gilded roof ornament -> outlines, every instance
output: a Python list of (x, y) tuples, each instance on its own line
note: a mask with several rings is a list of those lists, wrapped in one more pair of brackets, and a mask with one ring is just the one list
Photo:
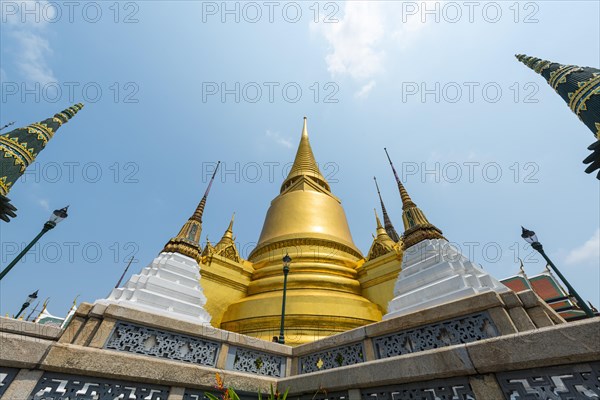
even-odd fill
[(376, 222), (376, 231), (377, 235), (375, 236), (367, 257), (368, 261), (379, 257), (392, 252), (396, 252), (397, 255), (401, 253), (400, 245), (390, 238), (384, 227), (383, 227), (379, 218), (376, 210), (374, 210), (375, 214)]
[(304, 116), (304, 120), (301, 138), (295, 158), (294, 162), (287, 177), (284, 181), (281, 187), (281, 192), (282, 192), (293, 184), (300, 176), (307, 176), (311, 178), (328, 191), (330, 191), (330, 186), (320, 171), (312, 150), (309, 140), (307, 128), (307, 118)]
[(235, 244), (235, 239), (233, 236), (233, 227), (235, 214), (234, 212), (231, 219), (228, 227), (221, 239), (214, 247), (213, 254), (216, 254), (231, 260), (235, 262), (240, 262), (240, 256)]
[(424, 240), (433, 239), (445, 239), (442, 234), (442, 231), (428, 221), (425, 215), (416, 205), (412, 200), (399, 178), (386, 148), (384, 148), (398, 186), (403, 206), (403, 221), (405, 229), (402, 239), (403, 245), (405, 249), (410, 247)]
[(202, 218), (208, 196), (214, 180), (220, 165), (220, 161), (219, 160), (204, 194), (200, 202), (192, 215), (184, 225), (176, 236), (169, 240), (161, 252), (175, 252), (199, 260), (201, 256), (200, 239), (202, 231)]

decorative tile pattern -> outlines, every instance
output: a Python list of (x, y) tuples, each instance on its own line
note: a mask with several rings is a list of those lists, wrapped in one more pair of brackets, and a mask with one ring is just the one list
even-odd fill
[(19, 370), (15, 368), (0, 367), (0, 398), (4, 393), (8, 387), (14, 379), (17, 374)]
[(432, 349), (458, 344), (467, 343), (498, 336), (498, 331), (487, 313), (476, 314), (451, 320), (438, 323), (432, 324), (379, 337), (373, 339), (373, 342), (377, 358), (384, 358)]
[(581, 364), (507, 372), (495, 374), (507, 400), (508, 399), (514, 400), (529, 399), (552, 400), (600, 399), (600, 362), (591, 364)]
[(45, 373), (36, 386), (28, 400), (113, 400), (117, 399), (136, 400), (167, 400), (169, 393), (169, 388), (164, 386), (153, 385), (142, 383), (138, 383), (79, 376), (51, 373)]
[(361, 390), (362, 400), (425, 400), (477, 400), (469, 383), (468, 378), (439, 380), (411, 384), (388, 386), (370, 389)]
[(303, 356), (299, 358), (299, 368), (300, 374), (313, 372), (361, 363), (365, 361), (364, 355), (364, 351), (362, 343), (357, 343), (353, 344), (330, 349), (316, 353)]
[(215, 367), (220, 346), (218, 343), (193, 337), (136, 325), (130, 323), (118, 322), (114, 329), (112, 334), (107, 341), (104, 348), (108, 349), (157, 357)]
[(226, 369), (261, 375), (276, 377), (283, 377), (285, 373), (285, 364), (286, 360), (284, 357), (260, 351), (239, 347), (232, 346), (229, 351)]

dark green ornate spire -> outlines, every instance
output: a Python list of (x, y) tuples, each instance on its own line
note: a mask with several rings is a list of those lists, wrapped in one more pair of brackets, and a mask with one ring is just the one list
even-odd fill
[(53, 136), (60, 126), (69, 121), (77, 112), (83, 108), (83, 104), (79, 103), (41, 122), (32, 124), (25, 127), (16, 129), (0, 136), (0, 195), (6, 195), (19, 177), (23, 174), (25, 170), (35, 159), (39, 153)]
[[(596, 139), (600, 139), (600, 70), (596, 68), (571, 65), (565, 65), (521, 54), (515, 57), (530, 68), (544, 77), (548, 83), (563, 99), (569, 107), (592, 132)], [(600, 168), (600, 152), (596, 151), (584, 160), (585, 164), (592, 163), (586, 170), (587, 174)], [(593, 151), (598, 148), (599, 144), (595, 143), (588, 148)], [(600, 171), (597, 176), (600, 180)]]

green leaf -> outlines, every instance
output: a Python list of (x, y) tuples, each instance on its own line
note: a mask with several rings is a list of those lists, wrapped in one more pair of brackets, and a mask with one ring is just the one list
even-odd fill
[(213, 394), (206, 392), (204, 392), (204, 395), (210, 400), (219, 400), (218, 397), (217, 397)]
[(233, 388), (229, 388), (228, 391), (229, 395), (232, 400), (240, 400), (239, 396), (237, 394), (234, 390)]
[(285, 391), (281, 400), (286, 400), (288, 395), (289, 390), (289, 386)]

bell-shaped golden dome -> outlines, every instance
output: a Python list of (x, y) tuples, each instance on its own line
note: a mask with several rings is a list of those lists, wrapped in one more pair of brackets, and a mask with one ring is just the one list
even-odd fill
[(287, 252), (292, 258), (287, 286), (286, 325), (286, 344), (300, 344), (380, 320), (382, 315), (380, 308), (362, 296), (356, 270), (357, 264), (363, 257), (355, 245), (340, 200), (331, 193), (329, 184), (319, 170), (308, 139), (307, 124), (305, 119), (300, 142), (294, 163), (288, 176), (283, 183), (279, 195), (271, 202), (258, 243), (247, 260), (253, 263), (254, 271), (247, 293), (247, 297), (231, 305), (223, 316), (221, 328), (269, 340), (279, 332), (283, 285), (282, 258)]
[(273, 200), (267, 213), (261, 234), (256, 248), (249, 258), (252, 262), (253, 255), (264, 246), (268, 244), (295, 238), (310, 238), (327, 240), (347, 246), (350, 252), (361, 258), (362, 256), (353, 241), (345, 214), (339, 199), (330, 192), (329, 184), (320, 172), (310, 145), (307, 129), (307, 120), (305, 116), (299, 147), (292, 167), (281, 188), (280, 195)]

